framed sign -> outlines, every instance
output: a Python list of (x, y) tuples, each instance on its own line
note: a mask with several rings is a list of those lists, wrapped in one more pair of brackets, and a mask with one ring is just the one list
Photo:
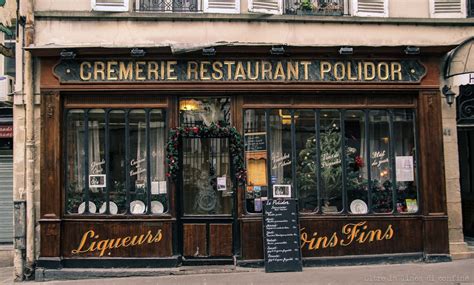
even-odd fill
[(273, 198), (291, 198), (291, 185), (275, 184), (277, 185), (273, 185)]
[(105, 174), (101, 174), (99, 175), (89, 175), (89, 188), (99, 188), (106, 187), (106, 176)]
[(248, 133), (244, 135), (244, 139), (245, 151), (247, 152), (266, 151), (266, 133), (264, 132), (259, 132), (257, 133)]

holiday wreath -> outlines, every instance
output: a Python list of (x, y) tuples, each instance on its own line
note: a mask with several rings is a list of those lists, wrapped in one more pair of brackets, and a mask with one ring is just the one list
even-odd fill
[(243, 185), (246, 181), (246, 173), (243, 155), (244, 151), (243, 141), (241, 136), (237, 130), (233, 127), (221, 126), (217, 124), (212, 124), (209, 126), (183, 127), (178, 127), (171, 129), (168, 141), (166, 146), (167, 150), (167, 156), (168, 172), (166, 175), (174, 180), (177, 179), (179, 172), (179, 154), (180, 138), (185, 137), (204, 138), (208, 137), (219, 138), (229, 138), (229, 142), (233, 168), (235, 178), (239, 185)]

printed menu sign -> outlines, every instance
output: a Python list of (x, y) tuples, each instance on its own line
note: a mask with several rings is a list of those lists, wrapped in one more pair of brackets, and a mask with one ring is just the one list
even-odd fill
[(266, 272), (302, 271), (302, 262), (301, 257), (299, 227), (297, 216), (297, 202), (293, 199), (285, 200), (268, 200), (264, 205), (263, 227), (264, 237), (265, 267)]
[(263, 133), (253, 133), (245, 134), (244, 139), (245, 150), (246, 152), (259, 151), (265, 151), (266, 149), (266, 133), (262, 132)]

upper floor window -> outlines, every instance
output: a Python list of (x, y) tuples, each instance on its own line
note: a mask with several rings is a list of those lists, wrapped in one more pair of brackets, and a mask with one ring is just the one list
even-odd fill
[[(467, 5), (466, 0), (430, 0), (430, 11), (431, 17), (436, 18), (465, 18), (466, 16)], [(472, 0), (468, 1), (473, 2)]]
[(92, 9), (96, 11), (122, 12), (130, 10), (129, 9), (129, 0), (91, 0)]

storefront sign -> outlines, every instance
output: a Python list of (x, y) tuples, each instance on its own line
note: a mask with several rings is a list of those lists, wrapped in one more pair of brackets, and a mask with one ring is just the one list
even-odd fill
[(162, 240), (162, 233), (161, 229), (154, 233), (150, 230), (145, 234), (106, 239), (101, 238), (94, 230), (90, 230), (83, 234), (81, 241), (77, 248), (72, 250), (71, 252), (73, 255), (77, 255), (85, 253), (89, 253), (98, 252), (101, 258), (106, 252), (110, 252), (111, 250), (123, 247), (138, 246), (145, 244), (149, 244), (158, 243)]
[(0, 126), (0, 138), (13, 138), (13, 126), (9, 125), (7, 126)]
[(244, 135), (244, 139), (245, 149), (246, 152), (259, 151), (266, 151), (266, 133), (262, 132), (260, 133), (248, 133)]
[(92, 60), (82, 61), (68, 60), (62, 61), (54, 67), (54, 72), (62, 83), (117, 82), (250, 82), (333, 82), (364, 83), (392, 83), (396, 82), (405, 83), (419, 82), (426, 72), (425, 68), (418, 60), (346, 60), (326, 59), (304, 60), (258, 60), (252, 59), (244, 60), (122, 60)]
[(346, 247), (352, 245), (361, 245), (379, 241), (388, 240), (392, 239), (394, 236), (394, 229), (390, 223), (386, 228), (380, 229), (370, 229), (366, 220), (358, 223), (350, 223), (346, 224), (342, 227), (340, 232), (334, 232), (329, 235), (324, 235), (320, 236), (317, 232), (308, 233), (305, 228), (300, 228), (301, 248), (313, 251), (326, 248), (341, 247)]

